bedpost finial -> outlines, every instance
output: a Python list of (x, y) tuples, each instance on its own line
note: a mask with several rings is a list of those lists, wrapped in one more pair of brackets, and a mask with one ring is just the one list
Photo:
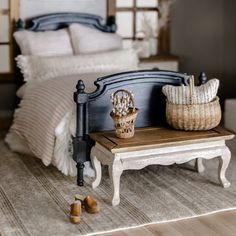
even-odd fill
[(201, 72), (198, 78), (198, 85), (201, 85), (206, 83), (207, 81), (207, 77), (205, 73), (206, 72)]
[(79, 93), (83, 93), (85, 89), (85, 86), (83, 81), (81, 80), (79, 80), (76, 86), (76, 88)]
[(16, 23), (16, 30), (20, 31), (18, 30), (24, 30), (25, 28), (25, 22), (21, 19), (19, 19)]

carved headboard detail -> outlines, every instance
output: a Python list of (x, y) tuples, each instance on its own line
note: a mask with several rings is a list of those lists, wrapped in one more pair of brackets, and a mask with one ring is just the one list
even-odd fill
[(115, 18), (112, 16), (108, 17), (107, 22), (108, 23), (106, 23), (101, 16), (86, 13), (67, 12), (63, 13), (56, 13), (44, 15), (37, 17), (24, 21), (20, 19), (18, 20), (16, 30), (28, 30), (36, 32), (42, 31), (57, 30), (59, 29), (68, 27), (70, 24), (75, 23), (79, 23), (99, 30), (105, 32), (115, 32), (117, 28), (115, 22)]

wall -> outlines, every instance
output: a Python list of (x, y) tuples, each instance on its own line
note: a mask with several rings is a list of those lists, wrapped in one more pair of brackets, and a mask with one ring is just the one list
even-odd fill
[(176, 0), (172, 6), (171, 17), (171, 52), (181, 57), (180, 69), (184, 72), (197, 74), (201, 71), (204, 71), (211, 76), (221, 76), (222, 67), (222, 16), (222, 0)]
[(6, 118), (12, 115), (12, 111), (14, 110), (15, 98), (15, 85), (12, 83), (3, 83), (1, 84), (0, 85), (0, 119), (2, 118)]
[(223, 20), (224, 27), (223, 34), (223, 76), (222, 78), (224, 82), (222, 83), (223, 85), (224, 96), (227, 98), (228, 97), (236, 97), (236, 91), (235, 93), (236, 87), (236, 27), (235, 29), (236, 21), (236, 1), (234, 0), (225, 0), (223, 6), (223, 13), (224, 11)]
[(215, 77), (219, 78), (221, 82), (220, 91), (220, 96), (223, 98), (236, 96), (233, 91), (236, 85), (236, 81), (234, 78), (236, 75), (236, 33), (235, 29), (236, 16), (235, 12), (236, 8), (236, 0), (176, 0), (172, 6), (171, 13), (171, 51), (180, 57), (180, 71), (197, 75), (202, 71), (206, 72), (209, 78)]

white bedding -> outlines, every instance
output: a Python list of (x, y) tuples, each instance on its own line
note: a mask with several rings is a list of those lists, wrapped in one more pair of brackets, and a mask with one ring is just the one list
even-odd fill
[[(76, 168), (76, 164), (72, 158), (72, 143), (71, 136), (75, 134), (75, 102), (71, 102), (72, 106), (67, 108), (69, 109), (60, 120), (57, 125), (55, 129), (55, 143), (53, 152), (53, 156), (50, 164), (52, 164), (58, 168), (63, 174), (73, 176), (77, 174)], [(5, 139), (6, 142), (12, 150), (18, 152), (36, 156), (40, 158), (40, 157), (34, 154), (30, 149), (27, 140), (22, 137), (20, 132), (16, 132), (13, 124), (13, 129), (11, 128)], [(95, 89), (94, 82), (97, 78), (106, 74), (87, 74), (74, 77), (76, 76), (67, 77), (66, 80), (73, 78), (74, 80), (83, 79), (85, 82), (87, 92), (91, 92)], [(95, 174), (91, 168), (90, 163), (85, 163), (85, 175), (93, 176)], [(17, 93), (18, 95), (23, 96), (24, 101), (24, 94), (28, 91), (32, 89), (30, 86), (24, 85)], [(16, 110), (15, 116), (17, 116), (17, 113), (22, 113), (20, 108)], [(68, 95), (73, 99), (73, 94), (69, 93)], [(19, 122), (16, 118), (14, 122)], [(107, 75), (112, 73), (106, 73)]]
[[(32, 75), (27, 77), (24, 73), (25, 85), (17, 91), (17, 95), (22, 98), (19, 108), (15, 112), (13, 123), (5, 139), (6, 142), (13, 151), (29, 154), (41, 159), (45, 165), (53, 164), (63, 173), (66, 175), (76, 176), (76, 164), (72, 158), (72, 143), (71, 138), (75, 131), (75, 104), (73, 100), (73, 92), (75, 92), (76, 83), (80, 78), (84, 81), (87, 91), (92, 92), (95, 88), (94, 81), (99, 77), (117, 72), (137, 69), (138, 63), (137, 53), (132, 50), (116, 50), (103, 53), (80, 56), (64, 57), (47, 57), (43, 58), (37, 57), (26, 57), (20, 56), (24, 62), (20, 67), (23, 71)], [(94, 175), (88, 162), (85, 169), (85, 175)], [(32, 59), (36, 62), (32, 64)], [(33, 77), (31, 72), (35, 72)]]

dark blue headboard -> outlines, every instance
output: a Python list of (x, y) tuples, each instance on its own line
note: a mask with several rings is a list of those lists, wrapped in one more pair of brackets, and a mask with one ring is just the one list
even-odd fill
[(70, 24), (74, 23), (78, 23), (89, 26), (90, 27), (95, 28), (104, 32), (115, 32), (117, 28), (115, 22), (115, 17), (113, 16), (108, 17), (107, 22), (101, 17), (96, 15), (86, 13), (66, 12), (64, 13), (56, 13), (44, 15), (37, 17), (24, 21), (20, 19), (17, 23), (16, 31), (17, 30), (28, 30), (36, 32), (42, 31), (57, 30), (59, 29), (68, 27)]

